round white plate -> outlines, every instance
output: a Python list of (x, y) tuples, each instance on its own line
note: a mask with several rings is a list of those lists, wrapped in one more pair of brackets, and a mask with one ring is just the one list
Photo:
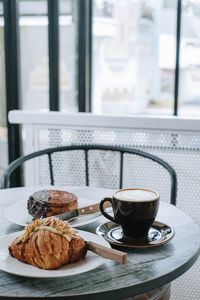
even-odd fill
[[(7, 207), (5, 211), (5, 215), (8, 220), (15, 224), (20, 225), (25, 227), (26, 226), (31, 222), (33, 221), (32, 216), (28, 214), (27, 205), (27, 201), (22, 200), (15, 203)], [(98, 213), (95, 213), (84, 215), (79, 216), (75, 219), (70, 222), (71, 227), (79, 227), (94, 222), (101, 217), (101, 212), (96, 212)], [(87, 206), (95, 203), (94, 200), (89, 199), (80, 197), (78, 198), (79, 206), (80, 207)]]
[[(101, 265), (105, 262), (104, 258), (95, 254), (90, 251), (88, 251), (85, 258), (79, 262), (68, 264), (58, 269), (54, 270), (44, 270), (33, 266), (29, 264), (23, 263), (9, 255), (8, 247), (15, 238), (21, 235), (24, 231), (19, 231), (0, 237), (0, 269), (6, 272), (11, 274), (29, 277), (40, 278), (50, 278), (70, 276), (83, 273), (94, 269)], [(89, 232), (79, 230), (79, 233), (86, 241), (89, 240), (111, 248), (110, 244), (101, 237)]]

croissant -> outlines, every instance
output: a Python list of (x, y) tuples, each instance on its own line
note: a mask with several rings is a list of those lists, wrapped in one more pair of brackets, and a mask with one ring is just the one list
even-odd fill
[(38, 219), (29, 224), (25, 229), (23, 235), (18, 237), (9, 245), (8, 249), (11, 256), (17, 259), (22, 262), (27, 263), (42, 269), (56, 269), (61, 267), (69, 263), (76, 262), (84, 258), (87, 252), (86, 242), (78, 233), (75, 229), (70, 227), (69, 223), (66, 221), (62, 221), (57, 218), (53, 217), (49, 217), (44, 219)]

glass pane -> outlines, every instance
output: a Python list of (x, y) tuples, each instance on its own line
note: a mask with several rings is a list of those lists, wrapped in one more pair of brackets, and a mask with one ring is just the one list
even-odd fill
[(42, 15), (42, 16), (47, 14), (47, 1), (45, 0), (20, 0), (20, 14), (24, 16)]
[(76, 82), (77, 78), (77, 60), (77, 51), (76, 47), (77, 43), (77, 0), (60, 0), (59, 3), (59, 21), (60, 37), (59, 35), (60, 43), (60, 96), (60, 110), (63, 111), (74, 112), (78, 111), (77, 90)]
[(4, 29), (3, 10), (3, 6), (1, 1), (0, 4), (0, 176), (7, 165), (8, 163), (8, 142), (7, 131), (6, 110), (6, 96), (5, 77), (5, 59), (4, 38)]
[(93, 112), (100, 113), (109, 113), (124, 114), (128, 113), (155, 114), (172, 114), (173, 109), (174, 89), (175, 52), (176, 40), (175, 34), (176, 30), (176, 10), (177, 0), (154, 0), (150, 1), (132, 0), (95, 0), (93, 7), (93, 101)]
[(180, 62), (180, 74), (179, 97), (179, 109), (180, 115), (193, 116), (200, 116), (200, 35), (199, 31), (200, 25), (200, 1), (184, 0), (182, 6), (182, 24), (181, 31)]
[(21, 95), (22, 101), (21, 105), (22, 109), (33, 110), (47, 110), (49, 107), (49, 79), (48, 56), (48, 28), (47, 5), (47, 1), (39, 0), (35, 1), (25, 0), (21, 0), (19, 3), (20, 21), (20, 53), (21, 75)]

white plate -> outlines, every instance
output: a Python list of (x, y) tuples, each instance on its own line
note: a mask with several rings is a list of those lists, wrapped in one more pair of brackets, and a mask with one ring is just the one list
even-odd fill
[[(40, 278), (50, 278), (70, 276), (83, 273), (94, 269), (101, 265), (105, 262), (105, 259), (95, 254), (90, 251), (88, 251), (85, 258), (79, 262), (68, 264), (58, 269), (54, 270), (44, 270), (33, 266), (29, 264), (23, 263), (9, 255), (8, 247), (15, 238), (21, 235), (24, 231), (19, 231), (0, 237), (0, 269), (6, 272), (11, 274), (29, 277)], [(110, 244), (101, 237), (100, 237), (95, 234), (88, 232), (79, 230), (79, 234), (86, 240), (91, 240), (95, 242), (111, 248)]]
[[(5, 211), (5, 215), (8, 220), (15, 224), (23, 226), (27, 226), (28, 223), (32, 222), (32, 216), (28, 214), (27, 205), (27, 201), (23, 200), (15, 203), (7, 207)], [(79, 227), (94, 222), (100, 217), (101, 217), (101, 213), (97, 211), (97, 213), (88, 214), (86, 215), (82, 215), (71, 221), (70, 224), (73, 227)], [(79, 206), (80, 207), (90, 205), (95, 203), (94, 200), (89, 199), (80, 197), (78, 198)]]

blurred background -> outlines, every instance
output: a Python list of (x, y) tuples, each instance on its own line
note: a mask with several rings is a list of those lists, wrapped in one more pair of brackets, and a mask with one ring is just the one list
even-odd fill
[(70, 112), (88, 112), (100, 114), (113, 114), (174, 115), (199, 118), (200, 112), (200, 0), (194, 0), (57, 0), (0, 0), (0, 174), (10, 161), (20, 156), (20, 143), (19, 128), (15, 125), (8, 125), (7, 115), (10, 109), (37, 110), (54, 110)]

